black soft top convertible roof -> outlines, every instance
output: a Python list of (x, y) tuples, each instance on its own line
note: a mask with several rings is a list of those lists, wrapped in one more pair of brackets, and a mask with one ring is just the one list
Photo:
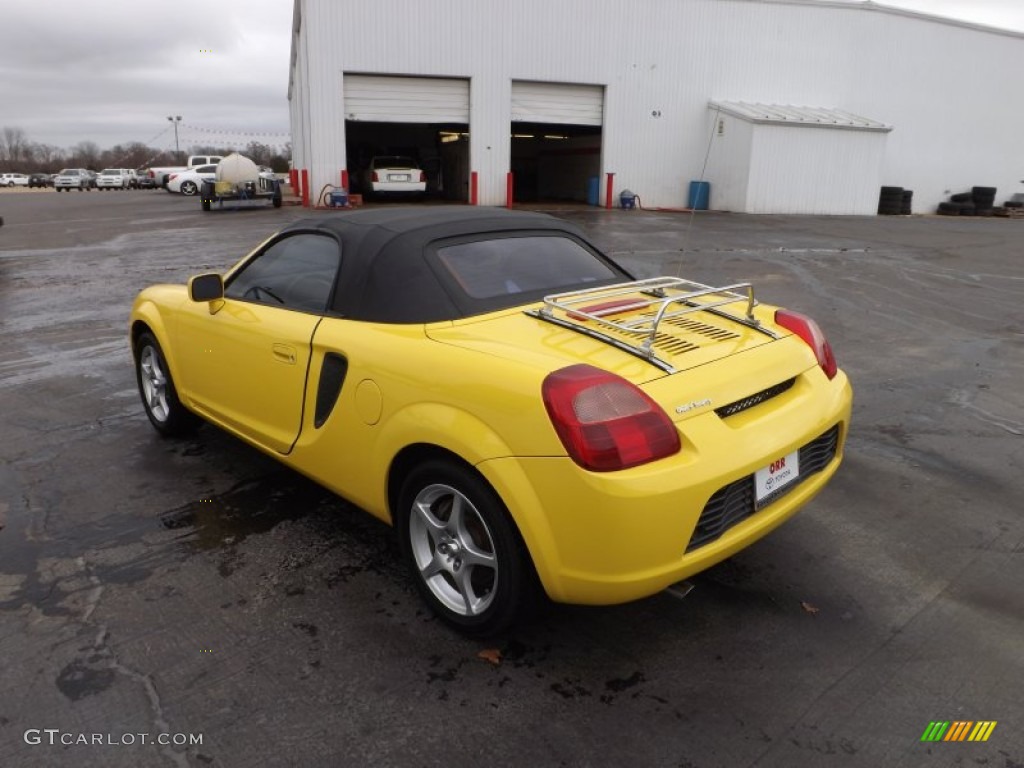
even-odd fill
[[(304, 231), (320, 232), (335, 237), (341, 245), (341, 267), (331, 309), (333, 313), (353, 319), (386, 323), (420, 323), (450, 320), (510, 306), (508, 296), (486, 300), (472, 299), (453, 289), (437, 265), (434, 252), (439, 243), (472, 240), (479, 235), (484, 239), (537, 235), (568, 237), (582, 244), (624, 280), (632, 279), (626, 272), (605, 257), (585, 239), (579, 229), (570, 223), (545, 214), (492, 208), (419, 206), (356, 211), (297, 221), (283, 230), (282, 234)], [(516, 298), (515, 305), (539, 301), (543, 296), (524, 293)]]

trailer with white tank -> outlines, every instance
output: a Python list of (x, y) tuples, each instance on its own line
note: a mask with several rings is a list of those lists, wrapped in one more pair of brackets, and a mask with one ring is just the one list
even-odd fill
[(280, 181), (271, 173), (263, 172), (252, 160), (237, 153), (232, 153), (221, 160), (217, 167), (215, 181), (203, 181), (201, 189), (201, 205), (203, 211), (211, 211), (214, 205), (222, 207), (225, 202), (267, 200), (276, 208), (282, 206), (282, 193)]

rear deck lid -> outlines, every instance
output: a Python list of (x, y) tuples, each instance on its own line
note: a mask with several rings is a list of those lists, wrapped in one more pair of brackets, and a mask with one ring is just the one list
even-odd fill
[(763, 325), (771, 316), (770, 310), (758, 308), (747, 285), (714, 288), (674, 278), (656, 278), (547, 297), (542, 305), (520, 312), (489, 315), (430, 329), (431, 338), (474, 348), (506, 358), (519, 358), (550, 370), (583, 362), (610, 371), (639, 384), (679, 372), (693, 369), (772, 342), (780, 335)]

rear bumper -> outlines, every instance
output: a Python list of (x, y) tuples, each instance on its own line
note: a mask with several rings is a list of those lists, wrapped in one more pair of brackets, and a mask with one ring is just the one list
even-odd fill
[(425, 193), (426, 189), (426, 182), (409, 182), (375, 182), (371, 183), (372, 191), (375, 194), (400, 194)]
[[(802, 397), (790, 407), (765, 407), (760, 415), (748, 412), (742, 429), (730, 435), (732, 428), (712, 412), (689, 420), (680, 426), (684, 449), (676, 456), (624, 471), (608, 473), (585, 472), (567, 458), (507, 458), (485, 462), (477, 466), (503, 497), (520, 529), (546, 591), (555, 601), (586, 604), (613, 604), (649, 596), (746, 548), (788, 519), (823, 489), (841, 462), (849, 422), (852, 393), (844, 374), (832, 382), (820, 383), (810, 406)], [(771, 462), (815, 441), (835, 426), (839, 431), (834, 456), (825, 465), (768, 504), (699, 546), (687, 550), (706, 506), (715, 493), (754, 474)]]

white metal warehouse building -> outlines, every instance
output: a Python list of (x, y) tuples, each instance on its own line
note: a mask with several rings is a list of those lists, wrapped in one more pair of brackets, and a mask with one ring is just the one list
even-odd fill
[(552, 200), (614, 203), (626, 187), (647, 207), (680, 208), (701, 200), (697, 179), (710, 184), (710, 209), (757, 213), (875, 214), (882, 184), (914, 190), (913, 212), (931, 212), (950, 194), (981, 186), (998, 187), (1000, 200), (1024, 189), (1024, 100), (1014, 82), (1024, 69), (1024, 35), (861, 2), (816, 0), (376, 0), (295, 0), (289, 93), (294, 167), (304, 173), (313, 201), (323, 186), (344, 184), (359, 193), (361, 176), (374, 154), (404, 154), (416, 157), (426, 172), (429, 190), (440, 197), (486, 205)]

